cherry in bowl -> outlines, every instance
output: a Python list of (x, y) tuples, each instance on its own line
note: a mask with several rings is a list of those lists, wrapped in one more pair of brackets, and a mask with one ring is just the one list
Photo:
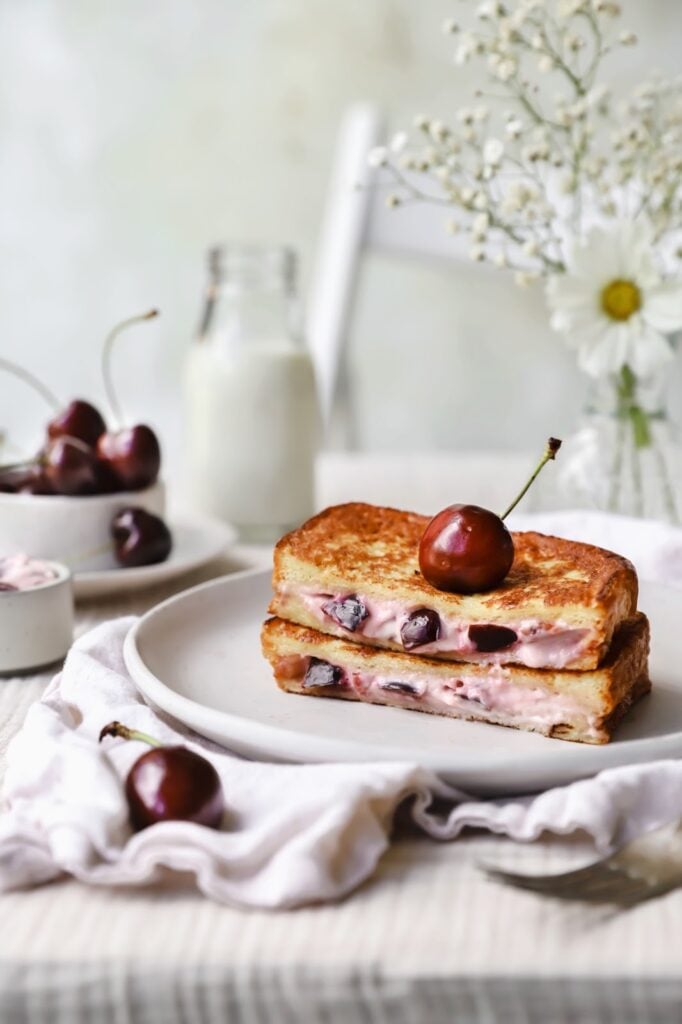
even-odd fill
[(76, 438), (80, 440), (91, 447), (95, 446), (99, 438), (106, 430), (106, 424), (99, 410), (89, 402), (81, 399), (77, 399), (72, 401), (52, 418), (47, 425), (47, 435), (50, 440), (65, 436)]

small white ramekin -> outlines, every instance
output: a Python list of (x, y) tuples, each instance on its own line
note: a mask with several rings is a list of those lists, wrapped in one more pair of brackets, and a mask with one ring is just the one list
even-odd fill
[(165, 488), (161, 481), (142, 491), (77, 497), (73, 496), (44, 496), (25, 494), (0, 494), (0, 556), (24, 552), (32, 557), (66, 563), (74, 573), (117, 568), (113, 550), (107, 547), (111, 540), (110, 527), (113, 516), (124, 507), (137, 506), (158, 515), (163, 515), (165, 508)]
[(48, 562), (49, 567), (56, 573), (54, 578), (38, 586), (14, 591), (0, 591), (0, 673), (6, 674), (49, 665), (62, 659), (72, 643), (74, 619), (71, 573), (67, 567), (55, 562)]

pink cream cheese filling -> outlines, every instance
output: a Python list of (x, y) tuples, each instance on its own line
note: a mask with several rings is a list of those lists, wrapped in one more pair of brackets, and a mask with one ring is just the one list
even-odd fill
[(596, 721), (575, 699), (554, 694), (542, 689), (516, 686), (501, 672), (493, 672), (485, 678), (463, 675), (445, 679), (413, 677), (403, 683), (416, 688), (417, 693), (409, 694), (397, 688), (392, 689), (392, 681), (381, 676), (362, 672), (353, 672), (350, 676), (350, 686), (365, 701), (378, 701), (398, 707), (425, 708), (436, 713), (478, 716), (500, 723), (523, 724), (534, 728), (541, 732), (550, 732), (553, 726), (579, 719), (585, 723), (586, 731), (597, 734)]
[[(498, 724), (521, 725), (543, 733), (550, 733), (553, 727), (568, 722), (582, 724), (585, 732), (595, 737), (599, 734), (598, 717), (591, 713), (575, 698), (553, 693), (543, 688), (514, 685), (505, 669), (495, 668), (485, 677), (457, 674), (442, 679), (414, 674), (397, 679), (361, 670), (340, 670), (339, 689), (352, 690), (360, 700), (415, 710), (427, 710), (441, 714), (477, 718)], [(307, 667), (315, 660), (301, 656), (282, 658), (276, 672), (284, 678), (299, 678), (305, 688), (312, 687), (306, 680)]]
[(530, 668), (547, 668), (562, 669), (569, 666), (579, 658), (591, 638), (590, 629), (577, 629), (560, 620), (550, 623), (533, 618), (527, 618), (514, 622), (505, 622), (504, 626), (516, 634), (516, 640), (498, 651), (480, 651), (470, 636), (471, 623), (464, 623), (453, 618), (440, 616), (439, 634), (436, 640), (408, 648), (403, 645), (401, 631), (406, 621), (418, 606), (409, 607), (398, 601), (370, 599), (362, 595), (351, 595), (361, 602), (367, 613), (354, 630), (346, 629), (325, 610), (332, 602), (343, 602), (349, 595), (321, 592), (316, 589), (284, 584), (277, 589), (285, 607), (289, 599), (300, 600), (315, 619), (341, 637), (363, 637), (380, 641), (388, 641), (423, 655), (446, 653), (465, 655), (467, 660), (485, 664), (517, 663)]
[(43, 561), (31, 557), (25, 554), (16, 554), (16, 555), (0, 558), (0, 582), (5, 588), (13, 590), (25, 590), (40, 586), (56, 578), (56, 574), (50, 565)]

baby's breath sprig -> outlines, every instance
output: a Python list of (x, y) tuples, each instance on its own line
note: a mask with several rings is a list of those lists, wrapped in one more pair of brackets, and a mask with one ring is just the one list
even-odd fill
[(682, 80), (645, 82), (629, 99), (617, 104), (609, 87), (598, 79), (603, 60), (614, 50), (636, 44), (635, 34), (620, 27), (621, 5), (608, 0), (462, 0), (473, 14), (466, 27), (453, 17), (442, 28), (454, 41), (454, 63), (480, 65), (483, 79), (471, 105), (457, 109), (451, 124), (423, 115), (415, 119), (413, 133), (398, 132), (389, 145), (372, 151), (368, 160), (394, 184), (385, 201), (391, 207), (410, 202), (440, 203), (450, 209), (446, 230), (468, 233), (470, 257), (513, 269), (519, 285), (566, 270), (566, 237), (580, 237), (595, 217), (631, 219), (643, 214), (651, 221), (657, 242), (675, 234), (682, 220)]

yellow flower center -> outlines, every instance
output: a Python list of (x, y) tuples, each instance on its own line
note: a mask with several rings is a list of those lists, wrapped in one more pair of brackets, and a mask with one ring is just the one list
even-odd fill
[(617, 279), (612, 281), (604, 287), (601, 293), (601, 308), (611, 318), (618, 321), (623, 321), (627, 320), (640, 309), (642, 302), (641, 291), (633, 281)]

